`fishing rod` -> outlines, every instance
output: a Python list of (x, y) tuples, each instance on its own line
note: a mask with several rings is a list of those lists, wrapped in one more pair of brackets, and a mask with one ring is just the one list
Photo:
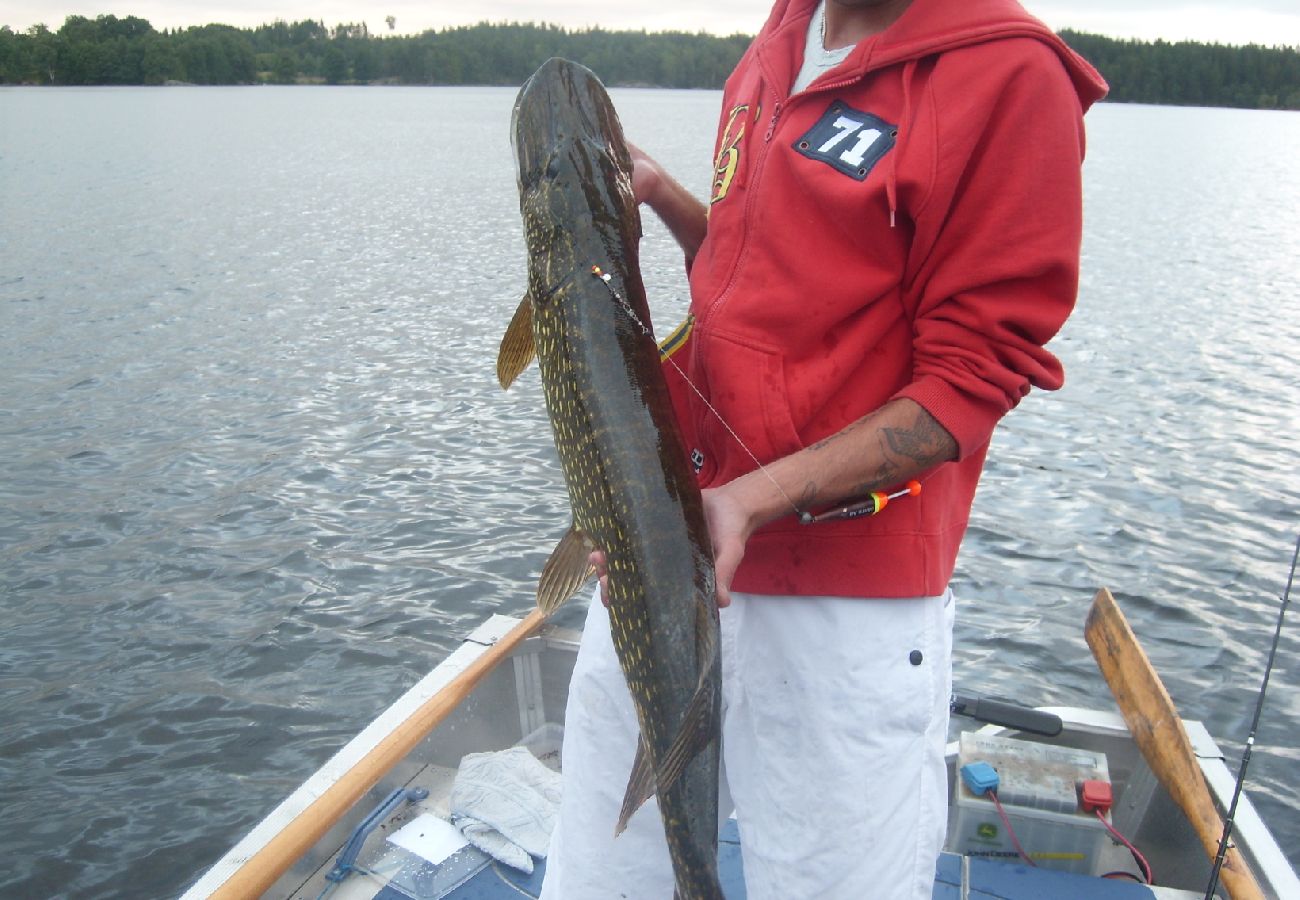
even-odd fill
[(1231, 835), (1239, 800), (1243, 790), (1247, 770), (1260, 721), (1264, 702), (1280, 639), (1285, 615), (1288, 608), (1298, 560), (1300, 560), (1300, 537), (1298, 537), (1285, 590), (1282, 597), (1277, 624), (1257, 701), (1252, 724), (1244, 749), (1240, 764), (1238, 776), (1216, 855), (1204, 900), (1211, 900), (1217, 888), (1219, 877), (1230, 842)]

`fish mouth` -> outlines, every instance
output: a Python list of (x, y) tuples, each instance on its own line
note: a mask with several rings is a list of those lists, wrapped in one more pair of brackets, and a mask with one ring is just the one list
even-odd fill
[(511, 141), (517, 165), (520, 186), (531, 185), (547, 177), (554, 177), (558, 160), (575, 141), (588, 140), (590, 135), (608, 133), (611, 122), (617, 128), (617, 117), (599, 80), (589, 69), (568, 60), (553, 58), (546, 61), (521, 87), (512, 112)]

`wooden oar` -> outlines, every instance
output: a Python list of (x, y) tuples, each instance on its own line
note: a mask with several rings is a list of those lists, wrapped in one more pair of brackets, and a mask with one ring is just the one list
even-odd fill
[[(1176, 804), (1184, 811), (1211, 859), (1215, 858), (1224, 826), (1195, 757), (1188, 735), (1170, 697), (1110, 592), (1104, 587), (1097, 593), (1086, 623), (1085, 636), (1132, 735), (1149, 766)], [(1263, 900), (1263, 893), (1237, 849), (1229, 849), (1220, 877), (1232, 900)]]
[(471, 663), (345, 773), (209, 896), (223, 900), (247, 900), (261, 896), (359, 800), (396, 764), (412, 750), (468, 696), (479, 682), (546, 620), (539, 609), (534, 610)]

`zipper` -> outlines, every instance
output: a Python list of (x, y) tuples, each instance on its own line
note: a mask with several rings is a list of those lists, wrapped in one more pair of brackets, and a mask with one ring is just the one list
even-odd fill
[[(764, 134), (763, 142), (746, 177), (747, 195), (740, 225), (744, 230), (728, 280), (723, 289), (703, 308), (695, 320), (695, 339), (690, 346), (690, 368), (697, 380), (705, 381), (706, 377), (698, 362), (703, 346), (709, 339), (709, 323), (730, 298), (749, 251), (749, 239), (757, 186), (769, 152), (769, 147), (781, 117), (791, 102), (814, 94), (850, 86), (861, 80), (862, 72), (851, 77), (810, 88), (785, 100), (776, 100)], [(699, 442), (704, 445), (708, 429), (709, 410), (697, 412), (695, 424)], [(697, 385), (697, 390), (703, 390), (705, 385)]]
[[(747, 195), (741, 223), (744, 231), (732, 270), (725, 286), (698, 316), (696, 324), (707, 330), (707, 322), (728, 297), (732, 290), (748, 249), (749, 232), (752, 222), (752, 210), (758, 182), (765, 164), (770, 143), (781, 118), (793, 101), (801, 100), (809, 95), (850, 86), (861, 80), (860, 74), (828, 84), (810, 88), (785, 100), (776, 100), (765, 131), (762, 150), (758, 151), (746, 176)], [(692, 362), (699, 347), (698, 340), (692, 348)]]
[(772, 114), (766, 131), (764, 137), (764, 143), (769, 143), (773, 136), (783, 109), (783, 103), (779, 100), (775, 102)]
[[(783, 100), (776, 99), (760, 146), (746, 175), (747, 195), (739, 226), (743, 229), (733, 264), (726, 283), (713, 299), (703, 306), (695, 319), (694, 340), (690, 342), (690, 370), (698, 381), (707, 382), (707, 376), (698, 363), (704, 345), (709, 342), (711, 322), (730, 298), (749, 252), (754, 200), (773, 137), (783, 114), (792, 102), (800, 101), (809, 96), (853, 86), (875, 71), (875, 67), (869, 67), (829, 83), (816, 85)], [(702, 445), (707, 442), (709, 410), (697, 412), (695, 419), (697, 441)], [(760, 85), (773, 82), (761, 53), (754, 63), (759, 70)], [(705, 384), (697, 384), (696, 391), (705, 390)], [(716, 473), (719, 462), (713, 459)]]
[[(769, 151), (769, 146), (781, 117), (787, 105), (787, 101), (775, 100), (761, 144), (754, 146), (754, 157), (746, 176), (746, 194), (744, 208), (741, 213), (740, 226), (743, 230), (734, 261), (725, 286), (700, 312), (696, 319), (696, 340), (691, 343), (691, 370), (699, 381), (706, 381), (707, 377), (698, 363), (702, 347), (709, 339), (707, 325), (729, 300), (748, 253), (756, 192)], [(707, 408), (697, 412), (695, 424), (699, 442), (704, 445), (711, 429), (711, 411)], [(718, 460), (712, 460), (717, 472)], [(697, 390), (703, 389), (705, 385), (698, 385)]]
[[(758, 185), (769, 151), (769, 145), (779, 119), (785, 107), (785, 102), (777, 100), (774, 105), (762, 143), (753, 148), (754, 157), (746, 174), (746, 197), (739, 224), (743, 230), (735, 257), (726, 284), (702, 310), (696, 321), (697, 327), (703, 326), (702, 330), (707, 331), (706, 324), (725, 303), (731, 294), (748, 252), (750, 232), (752, 225), (754, 204)], [(697, 341), (692, 347), (694, 363), (701, 342)]]
[(791, 96), (785, 101), (776, 101), (764, 137), (764, 143), (770, 142), (778, 125), (780, 118), (792, 102), (815, 94), (851, 86), (860, 81), (862, 76), (856, 75), (823, 85), (810, 86), (804, 90)]

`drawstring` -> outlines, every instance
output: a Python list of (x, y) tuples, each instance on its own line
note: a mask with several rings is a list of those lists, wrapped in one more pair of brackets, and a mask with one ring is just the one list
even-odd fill
[(895, 143), (890, 156), (890, 162), (886, 180), (886, 191), (889, 210), (891, 228), (896, 227), (897, 197), (897, 163), (901, 142), (900, 135), (905, 129), (911, 118), (911, 86), (917, 63), (916, 59), (908, 59), (903, 70), (903, 106), (895, 134)]

